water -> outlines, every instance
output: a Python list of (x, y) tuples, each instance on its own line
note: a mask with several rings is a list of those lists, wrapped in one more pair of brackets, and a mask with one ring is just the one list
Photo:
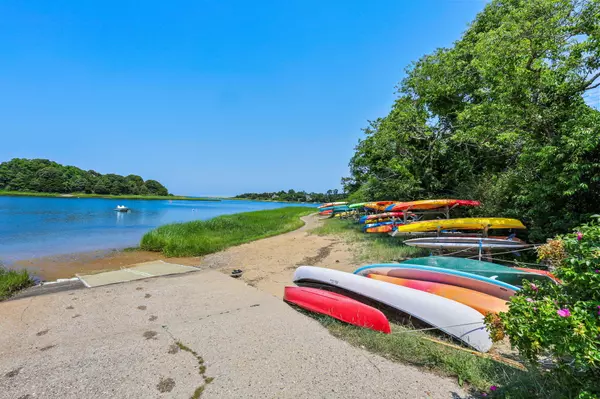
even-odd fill
[[(8, 263), (46, 256), (97, 250), (119, 249), (138, 245), (144, 233), (158, 226), (168, 223), (210, 219), (218, 215), (302, 205), (286, 203), (237, 200), (225, 200), (218, 202), (192, 201), (96, 199), (19, 197), (0, 197), (0, 262)], [(114, 212), (117, 205), (125, 205), (133, 211), (127, 213)]]

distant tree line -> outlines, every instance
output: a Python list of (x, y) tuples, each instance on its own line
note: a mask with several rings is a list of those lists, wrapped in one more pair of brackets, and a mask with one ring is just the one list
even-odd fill
[(65, 166), (46, 159), (27, 159), (15, 158), (7, 162), (0, 163), (0, 190), (55, 193), (85, 193), (119, 195), (169, 195), (168, 190), (162, 184), (155, 180), (144, 180), (139, 176), (133, 174), (125, 176), (114, 174), (101, 174), (93, 170), (86, 171), (73, 166)]
[(256, 200), (290, 201), (291, 202), (330, 202), (342, 200), (346, 198), (346, 193), (339, 193), (337, 189), (329, 190), (325, 193), (315, 193), (313, 192), (309, 193), (305, 191), (296, 191), (291, 189), (286, 192), (282, 190), (278, 192), (252, 193), (246, 193), (238, 195), (234, 198), (240, 198)]

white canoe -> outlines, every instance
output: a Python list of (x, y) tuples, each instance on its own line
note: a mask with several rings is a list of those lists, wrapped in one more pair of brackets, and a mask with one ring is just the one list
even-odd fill
[(372, 279), (353, 274), (330, 269), (308, 266), (302, 266), (296, 269), (294, 276), (294, 282), (299, 285), (306, 283), (317, 283), (337, 287), (355, 293), (393, 308), (410, 315), (460, 340), (469, 346), (481, 352), (487, 352), (492, 345), (489, 334), (484, 325), (482, 314), (467, 306), (449, 299), (425, 292)]
[(507, 250), (525, 248), (530, 246), (522, 241), (496, 238), (470, 237), (427, 237), (425, 238), (418, 238), (406, 240), (405, 239), (404, 244), (415, 247), (431, 249), (476, 249), (500, 249)]

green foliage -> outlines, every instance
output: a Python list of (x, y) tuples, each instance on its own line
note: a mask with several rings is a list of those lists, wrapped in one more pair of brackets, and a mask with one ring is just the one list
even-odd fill
[(281, 201), (298, 202), (332, 202), (345, 200), (346, 196), (346, 193), (338, 193), (338, 189), (328, 190), (325, 194), (321, 193), (310, 193), (303, 191), (296, 191), (291, 189), (287, 192), (283, 191), (276, 192), (254, 193), (246, 193), (238, 195), (234, 198), (257, 200)]
[(0, 164), (0, 190), (22, 192), (59, 193), (82, 193), (106, 195), (150, 195), (165, 196), (169, 195), (168, 190), (161, 184), (154, 180), (144, 181), (140, 176), (132, 175), (125, 177), (114, 174), (102, 175), (92, 170), (85, 171), (73, 166), (64, 166), (52, 161), (41, 159), (23, 159), (16, 158)]
[(571, 392), (568, 396), (577, 396), (572, 392), (600, 395), (600, 304), (600, 224), (596, 221), (580, 226), (576, 232), (558, 237), (540, 250), (540, 257), (552, 260), (557, 267), (554, 274), (563, 281), (562, 285), (548, 283), (538, 286), (529, 283), (511, 299), (509, 312), (500, 314), (501, 327), (509, 337), (512, 345), (531, 362), (536, 365), (541, 356), (550, 355), (555, 364), (552, 372)]
[(9, 297), (18, 291), (33, 285), (33, 282), (26, 270), (19, 271), (13, 270), (8, 270), (0, 266), (0, 300), (5, 299)]
[(352, 199), (358, 191), (362, 200), (389, 198), (404, 200), (453, 196), (482, 200), (484, 207), (472, 210), (475, 214), (517, 217), (529, 224), (531, 240), (539, 240), (569, 230), (597, 211), (596, 200), (600, 192), (600, 112), (586, 105), (582, 95), (600, 85), (600, 0), (493, 0), (482, 11), (463, 35), (451, 48), (441, 49), (423, 57), (411, 66), (398, 88), (398, 98), (388, 115), (370, 123), (350, 162), (351, 177), (341, 180)]
[(316, 212), (316, 208), (300, 207), (287, 207), (278, 209), (241, 213), (230, 215), (225, 215), (204, 221), (196, 221), (172, 224), (161, 226), (145, 234), (141, 241), (140, 247), (145, 250), (161, 252), (168, 256), (198, 256), (222, 250), (228, 247), (290, 231), (301, 227), (304, 223), (298, 218)]

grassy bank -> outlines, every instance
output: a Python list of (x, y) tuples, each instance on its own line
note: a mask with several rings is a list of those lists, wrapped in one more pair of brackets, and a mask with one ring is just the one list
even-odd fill
[(7, 270), (0, 266), (0, 300), (6, 299), (12, 295), (20, 290), (28, 287), (34, 284), (30, 277), (26, 270), (21, 271)]
[(0, 196), (16, 196), (39, 197), (70, 198), (92, 198), (115, 199), (142, 200), (178, 200), (201, 201), (222, 201), (218, 198), (204, 198), (198, 197), (176, 196), (141, 195), (103, 195), (99, 194), (77, 193), (66, 194), (54, 193), (32, 192), (10, 191), (6, 191), (0, 190)]
[(228, 247), (271, 236), (294, 230), (302, 226), (303, 222), (298, 218), (316, 212), (315, 208), (303, 207), (288, 207), (272, 210), (259, 211), (220, 216), (209, 220), (172, 224), (159, 227), (144, 235), (139, 246), (144, 250), (163, 252), (167, 256), (197, 256), (219, 251)]
[(466, 350), (458, 349), (429, 340), (425, 333), (412, 332), (405, 327), (392, 324), (392, 334), (384, 334), (346, 324), (326, 316), (313, 316), (333, 335), (348, 342), (352, 345), (363, 348), (391, 360), (425, 368), (440, 375), (456, 378), (458, 383), (476, 396), (491, 395), (490, 386), (498, 386), (499, 389), (493, 397), (526, 398), (540, 398), (563, 397), (564, 392), (557, 381), (552, 381), (535, 371), (527, 371), (496, 360), (488, 355), (475, 355)]
[(425, 256), (429, 254), (428, 250), (402, 245), (401, 239), (390, 236), (386, 234), (368, 234), (362, 232), (359, 225), (350, 220), (333, 218), (331, 219), (326, 219), (323, 225), (312, 230), (312, 234), (323, 235), (334, 235), (339, 237), (351, 245), (359, 262), (383, 263), (403, 260), (421, 256)]

